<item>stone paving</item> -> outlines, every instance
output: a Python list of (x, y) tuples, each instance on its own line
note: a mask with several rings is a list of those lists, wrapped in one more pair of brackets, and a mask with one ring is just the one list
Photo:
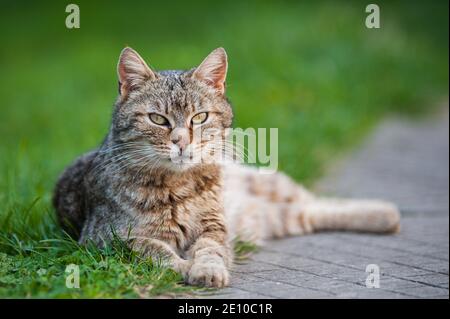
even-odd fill
[[(236, 265), (232, 273), (232, 285), (209, 297), (220, 298), (449, 298), (449, 119), (448, 106), (436, 116), (419, 120), (396, 118), (385, 121), (377, 128), (361, 148), (333, 167), (327, 176), (314, 187), (322, 193), (350, 197), (381, 198), (393, 201), (398, 204), (402, 212), (401, 233), (394, 235), (377, 235), (329, 232), (300, 237), (294, 237), (270, 242), (244, 264)], [(366, 288), (366, 266), (370, 264), (377, 264), (380, 270), (379, 288)]]

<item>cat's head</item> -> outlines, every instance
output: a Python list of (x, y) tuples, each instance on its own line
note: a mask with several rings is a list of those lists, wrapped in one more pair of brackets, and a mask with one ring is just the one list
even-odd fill
[(139, 159), (142, 165), (167, 168), (175, 171), (184, 170), (205, 162), (213, 162), (215, 157), (214, 153), (223, 147), (217, 142), (222, 141), (232, 122), (232, 109), (225, 95), (225, 82), (227, 71), (227, 55), (222, 47), (211, 52), (198, 67), (185, 71), (155, 71), (149, 67), (136, 51), (130, 48), (125, 48), (120, 55), (118, 66), (119, 88), (119, 97), (117, 101), (112, 124), (112, 135), (116, 144), (135, 161)]

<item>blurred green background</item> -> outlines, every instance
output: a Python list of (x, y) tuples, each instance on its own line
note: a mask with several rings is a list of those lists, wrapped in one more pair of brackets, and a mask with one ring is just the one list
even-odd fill
[[(74, 296), (64, 290), (56, 291), (39, 276), (15, 276), (11, 269), (31, 272), (52, 262), (49, 258), (58, 259), (60, 255), (48, 248), (53, 246), (41, 240), (61, 236), (54, 222), (50, 199), (55, 180), (64, 167), (77, 156), (99, 144), (108, 129), (113, 104), (117, 94), (116, 65), (119, 53), (124, 46), (132, 46), (154, 69), (186, 69), (195, 66), (214, 48), (223, 46), (229, 54), (228, 96), (234, 104), (237, 127), (279, 127), (279, 167), (298, 180), (310, 184), (322, 173), (325, 166), (363, 137), (378, 120), (390, 113), (421, 114), (448, 94), (448, 1), (376, 1), (381, 9), (381, 29), (365, 28), (365, 1), (158, 1), (74, 1), (80, 6), (81, 28), (68, 30), (65, 26), (67, 2), (1, 1), (0, 22), (1, 47), (0, 110), (0, 257), (4, 258), (0, 271), (0, 296)], [(98, 281), (91, 280), (94, 290), (78, 292), (79, 296), (97, 296)], [(110, 294), (123, 292), (120, 281)]]

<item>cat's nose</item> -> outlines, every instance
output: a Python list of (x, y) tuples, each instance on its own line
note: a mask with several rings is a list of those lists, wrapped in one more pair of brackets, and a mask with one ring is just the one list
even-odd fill
[(179, 147), (181, 153), (184, 151), (189, 144), (189, 132), (187, 129), (183, 128), (176, 128), (172, 131), (171, 136), (171, 141)]

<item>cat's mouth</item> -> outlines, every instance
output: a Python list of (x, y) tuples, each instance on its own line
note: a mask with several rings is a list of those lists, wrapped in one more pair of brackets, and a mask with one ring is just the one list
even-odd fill
[(217, 163), (217, 156), (210, 156), (206, 153), (196, 148), (192, 147), (181, 152), (177, 151), (177, 152), (172, 151), (161, 153), (159, 155), (159, 165), (167, 169), (175, 171), (184, 171), (199, 165), (204, 164)]
[(171, 170), (176, 171), (184, 171), (189, 169), (201, 163), (199, 162), (202, 162), (192, 155), (177, 155), (175, 156), (169, 156), (162, 159), (161, 162), (162, 166)]
[(197, 165), (198, 164), (191, 161), (189, 161), (183, 160), (185, 161), (180, 161), (176, 162), (169, 160), (167, 163), (166, 167), (167, 167), (171, 170), (176, 172), (185, 171)]
[(192, 155), (182, 155), (180, 156), (174, 156), (169, 159), (173, 164), (195, 164), (194, 156)]

